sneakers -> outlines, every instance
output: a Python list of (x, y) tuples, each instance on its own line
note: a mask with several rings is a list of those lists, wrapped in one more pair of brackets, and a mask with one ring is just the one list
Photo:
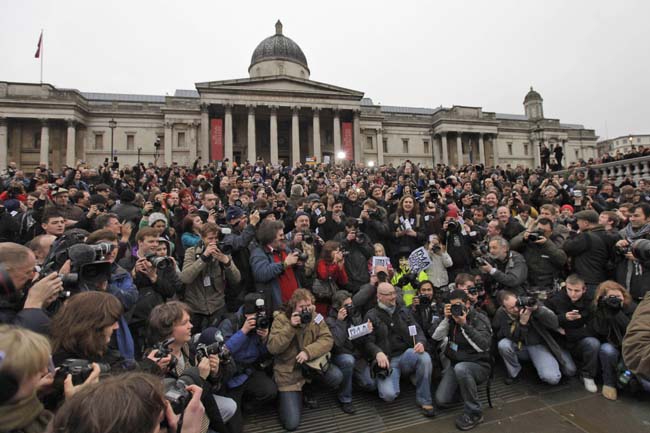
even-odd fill
[(340, 403), (341, 405), (341, 409), (344, 413), (349, 414), (355, 414), (356, 411), (352, 403), (350, 402), (348, 403)]
[(593, 379), (588, 377), (583, 377), (582, 380), (585, 388), (588, 392), (593, 393), (597, 393), (598, 390), (596, 385)]
[(462, 431), (466, 431), (472, 429), (482, 422), (484, 419), (482, 414), (471, 415), (469, 414), (463, 413), (456, 418), (455, 423), (457, 428)]
[(429, 417), (431, 418), (436, 416), (434, 407), (429, 405), (422, 405), (421, 408), (422, 413), (425, 417)]
[(606, 399), (611, 400), (617, 400), (617, 389), (614, 387), (603, 385), (602, 390), (602, 394)]

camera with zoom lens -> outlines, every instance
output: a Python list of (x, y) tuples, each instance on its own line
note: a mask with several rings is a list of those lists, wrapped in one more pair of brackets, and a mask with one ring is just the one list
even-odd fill
[(450, 309), (451, 315), (455, 317), (460, 317), (464, 315), (467, 311), (466, 307), (462, 304), (459, 303), (455, 304), (451, 304)]
[(221, 241), (217, 243), (218, 250), (219, 249), (223, 254), (227, 255), (231, 255), (233, 251), (232, 245), (224, 242), (225, 241)]
[(183, 374), (178, 379), (168, 378), (163, 379), (164, 397), (170, 404), (175, 414), (179, 415), (183, 413), (192, 397), (191, 393), (186, 388), (190, 385), (197, 385), (197, 383), (193, 377), (187, 374)]
[(389, 377), (392, 373), (392, 368), (384, 368), (380, 367), (376, 360), (372, 362), (372, 367), (370, 371), (371, 373), (371, 377), (378, 379), (383, 380)]
[(268, 329), (270, 326), (270, 321), (265, 308), (265, 304), (264, 300), (260, 298), (255, 301), (255, 307), (256, 311), (255, 316), (256, 324), (256, 328), (261, 329)]
[[(59, 366), (59, 368), (56, 372), (56, 378), (63, 381), (69, 373), (72, 377), (73, 385), (79, 385), (86, 381), (92, 372), (92, 364), (89, 360), (81, 359), (65, 359)], [(100, 368), (100, 374), (104, 374), (110, 372), (111, 368), (109, 364), (103, 363), (97, 363)]]
[(198, 343), (195, 349), (197, 360), (199, 363), (204, 357), (208, 357), (210, 355), (217, 355), (221, 363), (226, 364), (230, 362), (232, 358), (231, 354), (229, 350), (226, 346), (223, 336), (218, 330), (214, 336), (215, 343), (208, 344)]
[(303, 307), (303, 308), (300, 313), (299, 312), (301, 324), (309, 324), (312, 320), (312, 313), (310, 309), (306, 307)]
[(540, 240), (544, 237), (542, 232), (538, 231), (534, 231), (529, 233), (527, 238), (527, 242), (536, 242)]
[(355, 315), (356, 311), (356, 309), (353, 304), (343, 305), (347, 313), (347, 317), (350, 318)]
[[(157, 350), (156, 358), (159, 360), (168, 356), (173, 352), (170, 346), (175, 340), (174, 338), (170, 338), (157, 343), (153, 347), (154, 350)], [(174, 371), (177, 362), (176, 358), (172, 355), (169, 365), (168, 363), (168, 368), (170, 371)]]
[(308, 231), (304, 231), (302, 234), (302, 240), (306, 243), (310, 245), (313, 245), (314, 243), (314, 236)]
[(479, 256), (474, 259), (474, 264), (476, 268), (478, 268), (482, 266), (489, 265), (493, 267), (495, 267), (495, 265), (491, 257), (487, 256)]
[(518, 296), (516, 302), (516, 306), (520, 308), (531, 308), (536, 306), (538, 302), (538, 298), (531, 296)]
[(173, 261), (169, 257), (163, 256), (159, 256), (155, 253), (152, 252), (145, 255), (145, 257), (156, 269), (161, 270), (165, 270), (173, 266)]
[(599, 299), (599, 303), (604, 306), (610, 309), (615, 310), (620, 310), (622, 307), (622, 302), (620, 298), (614, 295), (611, 295), (607, 296), (603, 296)]
[(454, 232), (460, 231), (460, 223), (456, 220), (452, 220), (454, 219), (447, 221), (447, 231)]
[(421, 294), (417, 296), (419, 301), (419, 305), (422, 306), (427, 306), (431, 305), (432, 301), (427, 295), (426, 295)]
[(294, 253), (296, 253), (298, 256), (298, 260), (304, 262), (306, 262), (308, 259), (308, 254), (303, 251), (299, 249), (295, 249), (291, 252)]
[(442, 250), (442, 249), (441, 245), (437, 244), (435, 244), (434, 246), (433, 244), (432, 250), (434, 254), (440, 253)]

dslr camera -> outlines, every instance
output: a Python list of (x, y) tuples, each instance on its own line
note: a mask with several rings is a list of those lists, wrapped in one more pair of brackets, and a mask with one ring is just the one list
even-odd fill
[(232, 359), (231, 354), (229, 350), (226, 346), (222, 333), (219, 331), (217, 331), (214, 336), (215, 343), (208, 344), (198, 343), (195, 349), (198, 362), (199, 362), (205, 357), (212, 355), (217, 355), (219, 358), (221, 363), (225, 364), (229, 363)]
[(611, 296), (602, 296), (599, 300), (599, 304), (603, 306), (612, 310), (620, 310), (622, 307), (622, 302), (620, 298), (614, 295), (609, 295)]
[(300, 313), (299, 312), (301, 324), (309, 324), (312, 320), (312, 313), (310, 309), (306, 307), (303, 307), (303, 308)]
[[(74, 385), (79, 385), (86, 381), (92, 372), (92, 364), (90, 361), (83, 359), (65, 359), (60, 365), (56, 373), (56, 377), (62, 381), (66, 378), (68, 374), (72, 375), (72, 380)], [(100, 374), (104, 374), (110, 372), (111, 369), (109, 364), (102, 363), (98, 363), (100, 370)]]
[(419, 305), (423, 307), (431, 305), (432, 301), (428, 296), (421, 294), (417, 296), (419, 300)]
[(255, 316), (256, 324), (256, 328), (261, 329), (268, 329), (270, 326), (270, 320), (268, 316), (265, 308), (265, 304), (264, 300), (260, 298), (256, 300), (255, 305), (256, 311)]
[[(169, 347), (175, 340), (174, 338), (170, 338), (160, 342), (159, 342), (153, 346), (153, 349), (158, 351), (156, 357), (157, 359), (161, 359), (166, 357), (170, 355), (173, 350)], [(175, 367), (177, 361), (175, 357), (172, 356), (168, 368), (170, 371), (174, 371)]]
[(147, 254), (146, 253), (145, 257), (156, 269), (161, 270), (165, 270), (173, 266), (173, 262), (170, 257), (163, 256), (159, 256), (155, 253), (151, 252)]
[(460, 317), (464, 315), (467, 311), (466, 307), (462, 304), (451, 304), (450, 309), (452, 316), (456, 317)]
[(456, 220), (452, 220), (454, 219), (447, 221), (447, 231), (452, 232), (456, 232), (460, 231), (461, 225), (460, 227), (460, 223)]
[(534, 232), (530, 232), (527, 238), (527, 242), (532, 242), (530, 243), (536, 242), (543, 238), (544, 236), (542, 232), (540, 231), (532, 231)]
[[(163, 379), (164, 397), (170, 404), (175, 414), (179, 415), (183, 413), (192, 397), (191, 393), (185, 388), (190, 385), (197, 385), (201, 386), (201, 383), (196, 381), (195, 378), (188, 374), (184, 373), (178, 379), (168, 378)], [(192, 367), (194, 370), (196, 367)], [(198, 371), (196, 373), (198, 376)]]
[(516, 306), (520, 308), (531, 308), (536, 306), (538, 302), (538, 298), (531, 296), (518, 296), (516, 302)]

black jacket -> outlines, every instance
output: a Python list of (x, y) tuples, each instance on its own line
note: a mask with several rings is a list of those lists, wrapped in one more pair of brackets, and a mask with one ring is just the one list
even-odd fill
[(334, 238), (341, 243), (341, 249), (349, 253), (345, 258), (345, 269), (348, 276), (348, 288), (353, 294), (357, 292), (361, 286), (369, 282), (368, 261), (374, 254), (374, 248), (370, 241), (370, 239), (366, 236), (363, 242), (353, 241), (347, 241), (347, 232), (343, 231)]
[(411, 313), (407, 308), (397, 305), (392, 316), (386, 311), (378, 307), (371, 309), (366, 315), (364, 321), (370, 320), (373, 325), (373, 332), (367, 336), (364, 346), (364, 351), (369, 360), (374, 360), (377, 354), (382, 352), (389, 357), (400, 356), (406, 349), (414, 347), (414, 338), (410, 336), (408, 326), (415, 326), (417, 331), (415, 338), (415, 342), (426, 345), (426, 338), (422, 330), (414, 319)]
[(620, 350), (622, 345), (623, 338), (637, 305), (633, 302), (619, 310), (613, 310), (599, 303), (593, 310), (593, 319), (591, 322), (591, 328), (595, 336), (603, 343), (608, 342)]
[(332, 351), (333, 355), (344, 354), (349, 354), (353, 355), (357, 358), (361, 358), (362, 354), (361, 350), (367, 338), (366, 336), (358, 338), (353, 340), (349, 340), (348, 335), (348, 328), (364, 323), (361, 315), (355, 314), (351, 317), (348, 316), (345, 321), (337, 320), (338, 311), (330, 307), (326, 321), (334, 340), (334, 345)]
[[(550, 298), (545, 303), (548, 308), (556, 314), (560, 328), (564, 328), (565, 336), (559, 335), (556, 337), (559, 343), (568, 348), (572, 348), (582, 339), (593, 335), (592, 331), (589, 325), (592, 318), (591, 300), (586, 293), (575, 303), (567, 296), (566, 289), (556, 293)], [(571, 321), (566, 319), (566, 313), (577, 309), (581, 316), (580, 319)]]
[(565, 241), (563, 245), (563, 249), (572, 260), (572, 267), (575, 272), (582, 277), (586, 284), (597, 284), (610, 278), (613, 267), (613, 262), (611, 258), (613, 254), (616, 238), (608, 234), (602, 226), (598, 225), (593, 228), (580, 233), (576, 236)]
[(489, 351), (491, 344), (492, 331), (488, 317), (480, 311), (471, 307), (467, 314), (467, 322), (462, 326), (458, 324), (451, 318), (443, 319), (433, 333), (433, 339), (437, 341), (441, 341), (447, 336), (448, 342), (445, 351), (445, 356), (454, 364), (461, 362), (477, 362), (486, 364), (490, 362)]

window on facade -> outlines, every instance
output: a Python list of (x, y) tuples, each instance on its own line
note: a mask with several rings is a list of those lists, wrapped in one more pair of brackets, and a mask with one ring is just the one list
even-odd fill
[(578, 159), (579, 159), (579, 150), (577, 149), (575, 149), (575, 158)]
[(637, 143), (641, 143), (641, 139), (639, 136), (637, 139)]
[(529, 154), (529, 146), (528, 144), (524, 144), (524, 153), (527, 157)]
[(372, 150), (373, 148), (373, 140), (371, 136), (367, 136), (366, 139), (366, 150)]
[(430, 153), (430, 145), (429, 140), (423, 140), (423, 146), (425, 155), (426, 154)]
[(407, 139), (402, 139), (403, 147), (403, 153), (409, 153), (409, 140)]
[(185, 146), (185, 132), (178, 132), (177, 141), (177, 147), (182, 148), (186, 147)]
[(159, 141), (160, 145), (159, 149), (161, 150), (164, 149), (165, 144), (165, 140), (164, 135), (157, 135), (157, 141)]
[(384, 153), (388, 153), (388, 139), (386, 138), (384, 139), (382, 144)]
[(40, 148), (41, 138), (41, 132), (39, 131), (37, 132), (35, 132), (33, 136), (33, 147), (34, 149), (38, 149)]
[(512, 142), (509, 142), (507, 143), (508, 155), (513, 155), (513, 146)]
[(126, 147), (127, 150), (134, 150), (135, 145), (134, 142), (134, 134), (127, 134)]
[(102, 150), (103, 148), (103, 134), (95, 134), (95, 138), (94, 149), (97, 150)]

